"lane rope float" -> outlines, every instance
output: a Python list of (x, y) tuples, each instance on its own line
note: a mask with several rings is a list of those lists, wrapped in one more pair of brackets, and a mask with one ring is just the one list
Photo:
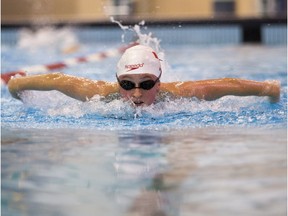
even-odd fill
[(61, 69), (76, 65), (81, 63), (94, 62), (100, 61), (106, 59), (104, 58), (114, 57), (123, 53), (127, 49), (138, 44), (138, 43), (135, 42), (115, 49), (110, 49), (106, 51), (88, 55), (83, 57), (72, 58), (61, 61), (63, 62), (58, 62), (45, 65), (35, 65), (27, 67), (23, 67), (22, 69), (15, 71), (11, 71), (4, 73), (1, 74), (1, 79), (2, 83), (7, 84), (11, 78), (12, 77), (16, 75), (24, 76), (42, 73), (46, 73), (54, 70)]

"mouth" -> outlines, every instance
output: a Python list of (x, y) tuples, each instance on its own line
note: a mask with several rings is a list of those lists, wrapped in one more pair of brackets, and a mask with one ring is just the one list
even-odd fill
[(139, 101), (134, 101), (133, 103), (137, 106), (142, 106), (144, 103), (145, 102)]

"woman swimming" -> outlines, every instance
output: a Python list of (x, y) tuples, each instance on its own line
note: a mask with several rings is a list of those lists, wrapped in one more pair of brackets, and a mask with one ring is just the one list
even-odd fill
[(280, 83), (277, 81), (268, 81), (260, 82), (256, 81), (232, 78), (226, 78), (195, 81), (161, 83), (160, 80), (162, 72), (160, 59), (152, 48), (142, 45), (136, 45), (126, 50), (117, 64), (116, 82), (96, 81), (88, 79), (67, 75), (60, 73), (53, 73), (47, 74), (13, 78), (8, 83), (8, 87), (11, 94), (14, 98), (21, 99), (21, 92), (27, 90), (36, 90), (43, 91), (56, 90), (61, 92), (70, 97), (83, 101), (87, 101), (97, 94), (106, 98), (116, 93), (125, 100), (131, 101), (134, 106), (146, 106), (154, 103), (160, 95), (167, 94), (179, 97), (195, 97), (202, 100), (214, 100), (226, 95), (245, 96), (268, 96), (271, 102), (275, 102), (279, 101), (280, 93)]

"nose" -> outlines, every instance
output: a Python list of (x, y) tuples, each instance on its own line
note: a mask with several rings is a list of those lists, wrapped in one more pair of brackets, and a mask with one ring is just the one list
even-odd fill
[(140, 98), (142, 95), (142, 90), (139, 88), (135, 88), (133, 93), (133, 97), (138, 98)]

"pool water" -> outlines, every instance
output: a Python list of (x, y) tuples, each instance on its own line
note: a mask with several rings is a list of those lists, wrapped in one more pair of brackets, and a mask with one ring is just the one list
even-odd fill
[[(227, 96), (215, 101), (200, 101), (196, 99), (179, 99), (161, 102), (145, 108), (133, 108), (121, 100), (115, 100), (108, 103), (102, 101), (96, 95), (91, 102), (83, 103), (72, 99), (56, 91), (44, 92), (29, 91), (22, 95), (22, 102), (12, 98), (5, 85), (1, 85), (1, 143), (2, 159), (1, 167), (2, 179), (2, 215), (164, 215), (286, 215), (286, 177), (287, 161), (286, 157), (287, 127), (287, 55), (285, 46), (224, 44), (193, 45), (177, 43), (173, 44), (161, 43), (167, 62), (166, 68), (161, 81), (194, 80), (227, 77), (234, 77), (261, 81), (275, 79), (281, 82), (281, 101), (272, 105), (266, 97), (243, 97)], [(2, 42), (1, 69), (2, 73), (28, 66), (58, 62), (64, 59), (100, 52), (112, 48), (124, 46), (119, 33), (119, 41), (101, 43), (97, 41), (88, 43), (80, 39), (81, 32), (51, 30), (36, 34), (31, 39), (20, 30), (14, 34), (19, 36), (15, 43)], [(65, 73), (100, 80), (115, 81), (114, 72), (119, 56), (100, 61), (81, 64), (60, 71)], [(62, 54), (62, 37), (80, 45), (76, 53)], [(52, 33), (58, 40), (53, 41)]]

